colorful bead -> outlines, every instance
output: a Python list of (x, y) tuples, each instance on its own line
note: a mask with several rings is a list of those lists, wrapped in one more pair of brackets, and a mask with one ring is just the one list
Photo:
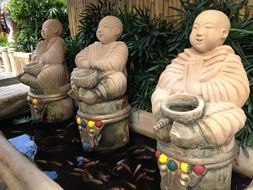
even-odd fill
[(169, 159), (168, 163), (167, 164), (168, 169), (171, 171), (176, 171), (178, 169), (178, 165), (176, 161), (172, 159)]
[(33, 125), (36, 121), (36, 118), (33, 116), (31, 116), (31, 122)]
[(205, 171), (205, 167), (201, 165), (195, 165), (194, 167), (193, 165), (193, 170), (195, 174), (200, 175), (202, 175)]
[(159, 163), (162, 164), (167, 164), (168, 160), (168, 158), (165, 154), (161, 154), (159, 157)]
[(155, 157), (158, 159), (161, 154), (162, 153), (158, 150), (156, 150), (155, 153)]
[(82, 119), (80, 124), (84, 129), (86, 126), (86, 120)]
[(77, 116), (76, 119), (77, 124), (80, 125), (82, 120), (81, 118)]
[(167, 171), (167, 166), (165, 164), (161, 164), (160, 166), (159, 164), (159, 170), (162, 171)]
[(38, 105), (38, 99), (34, 98), (33, 100), (32, 98), (32, 104), (34, 105)]
[(27, 101), (30, 103), (32, 103), (32, 100), (30, 96), (27, 96)]
[(96, 122), (95, 120), (95, 125), (97, 128), (101, 128), (103, 126), (103, 122), (99, 120), (97, 120)]
[(32, 104), (35, 105), (40, 105), (44, 102), (40, 99), (34, 98), (32, 100)]
[(82, 147), (84, 151), (88, 151), (89, 149), (89, 144), (88, 143), (84, 141), (83, 143), (82, 141)]
[(181, 171), (188, 174), (192, 172), (192, 169), (191, 165), (188, 164), (184, 162), (182, 162), (180, 166)]
[(87, 124), (89, 128), (93, 128), (95, 125), (95, 121), (88, 121), (88, 124)]

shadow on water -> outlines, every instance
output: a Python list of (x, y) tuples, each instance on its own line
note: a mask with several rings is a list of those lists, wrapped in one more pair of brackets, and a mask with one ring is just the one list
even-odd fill
[[(66, 190), (136, 190), (160, 190), (160, 177), (156, 160), (154, 156), (156, 146), (156, 142), (144, 136), (134, 133), (130, 133), (130, 141), (128, 145), (110, 153), (101, 153), (83, 152), (81, 147), (80, 138), (76, 123), (72, 121), (68, 121), (64, 123), (52, 124), (40, 124), (40, 125), (28, 123), (20, 124), (14, 124), (12, 119), (1, 121), (1, 125), (0, 129), (8, 139), (25, 133), (33, 137), (38, 147), (38, 152), (35, 158), (35, 162), (42, 171), (55, 171), (57, 174), (56, 182)], [(251, 181), (251, 179), (233, 172), (231, 190), (242, 190), (246, 188)]]

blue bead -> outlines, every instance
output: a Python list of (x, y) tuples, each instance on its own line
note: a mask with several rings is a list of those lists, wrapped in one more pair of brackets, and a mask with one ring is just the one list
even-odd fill
[(84, 141), (82, 144), (82, 147), (84, 151), (88, 151), (89, 149), (89, 143), (88, 143)]
[(36, 118), (33, 116), (32, 115), (30, 119), (32, 124), (36, 123)]

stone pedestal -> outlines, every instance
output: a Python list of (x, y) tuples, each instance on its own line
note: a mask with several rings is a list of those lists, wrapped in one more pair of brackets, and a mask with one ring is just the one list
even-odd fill
[[(29, 107), (28, 107), (26, 99), (29, 89), (29, 87), (23, 84), (15, 84), (9, 85), (7, 84), (6, 86), (0, 87), (0, 119), (2, 119), (19, 115), (29, 111)], [(3, 81), (1, 80), (0, 80), (1, 83)]]
[(108, 152), (123, 146), (128, 143), (129, 139), (128, 114), (129, 116), (130, 107), (126, 99), (123, 98), (119, 99), (93, 104), (95, 105), (90, 105), (80, 101), (79, 108), (76, 119), (78, 125), (82, 142), (83, 148), (85, 151), (89, 151)]
[(27, 99), (30, 106), (32, 116), (36, 122), (58, 122), (70, 119), (73, 115), (73, 102), (71, 98), (67, 96), (67, 92), (70, 88), (69, 84), (66, 85), (61, 87), (62, 88), (54, 89), (34, 89), (30, 88)]
[(161, 190), (186, 190), (190, 189), (195, 190), (230, 190), (231, 180), (232, 167), (232, 163), (234, 159), (235, 153), (235, 143), (232, 139), (229, 144), (226, 144), (221, 147), (211, 149), (205, 148), (184, 149), (174, 145), (173, 143), (166, 143), (158, 141), (157, 145), (157, 149), (156, 156), (158, 160), (158, 165), (160, 170), (161, 178)]

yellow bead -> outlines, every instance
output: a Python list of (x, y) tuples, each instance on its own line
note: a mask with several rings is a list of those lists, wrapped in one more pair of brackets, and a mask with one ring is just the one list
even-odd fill
[(159, 163), (162, 164), (167, 164), (168, 160), (168, 158), (165, 154), (161, 154), (159, 157)]
[(76, 119), (77, 124), (80, 125), (81, 123), (81, 119), (82, 118), (78, 117)]
[(95, 121), (88, 121), (88, 124), (87, 124), (89, 128), (93, 128), (95, 125)]
[(33, 100), (32, 98), (32, 104), (34, 105), (38, 105), (38, 99), (34, 98)]
[(188, 164), (184, 162), (182, 162), (180, 166), (180, 168), (183, 173), (188, 173), (186, 174), (191, 173), (192, 169), (191, 165)]

